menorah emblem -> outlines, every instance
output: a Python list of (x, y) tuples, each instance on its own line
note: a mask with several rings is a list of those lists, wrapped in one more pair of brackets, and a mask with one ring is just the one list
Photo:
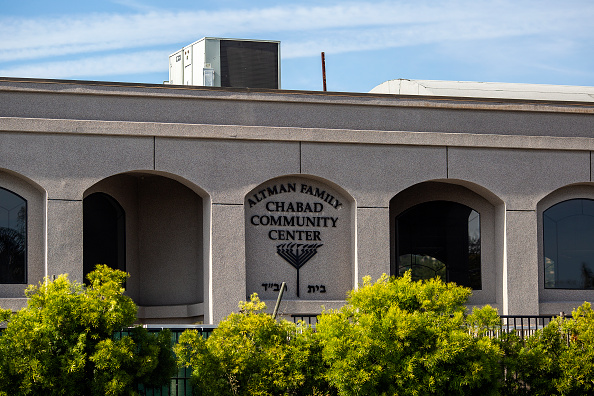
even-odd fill
[(322, 244), (308, 244), (286, 243), (277, 245), (277, 254), (280, 256), (297, 270), (297, 285), (296, 289), (297, 293), (297, 297), (299, 297), (299, 269), (318, 253), (316, 249), (324, 245)]

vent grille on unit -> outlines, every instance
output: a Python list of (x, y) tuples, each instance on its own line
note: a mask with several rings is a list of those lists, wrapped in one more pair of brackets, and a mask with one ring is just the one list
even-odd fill
[(274, 89), (278, 88), (278, 47), (277, 43), (248, 41), (220, 40), (220, 47), (221, 75), (221, 87), (236, 87), (269, 88)]

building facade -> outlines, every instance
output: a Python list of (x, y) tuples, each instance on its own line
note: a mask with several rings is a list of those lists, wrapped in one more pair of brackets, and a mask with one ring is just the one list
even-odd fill
[(393, 93), (379, 87), (371, 93), (340, 93), (0, 78), (0, 307), (17, 309), (25, 305), (23, 288), (63, 272), (79, 282), (99, 262), (131, 273), (125, 289), (138, 305), (141, 323), (217, 323), (255, 291), (272, 307), (284, 281), (283, 314), (308, 314), (342, 306), (347, 291), (357, 286), (364, 276), (397, 275), (410, 269), (415, 277), (439, 276), (473, 288), (470, 305), (491, 304), (504, 314), (555, 314), (594, 299), (594, 191), (592, 157), (594, 146), (594, 92), (576, 96), (576, 88), (567, 88), (567, 96), (537, 94), (481, 94), (431, 92)]

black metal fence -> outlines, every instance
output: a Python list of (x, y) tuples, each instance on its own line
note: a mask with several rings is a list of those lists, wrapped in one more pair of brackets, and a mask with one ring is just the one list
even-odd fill
[[(502, 332), (510, 333), (515, 331), (518, 336), (523, 339), (528, 337), (533, 334), (538, 330), (543, 328), (552, 320), (557, 316), (549, 315), (500, 315), (500, 326), (491, 330), (489, 333), (490, 336), (496, 336)], [(311, 326), (316, 326), (318, 314), (292, 314), (291, 319), (295, 322), (302, 321)], [(571, 318), (571, 315), (564, 315), (561, 313), (564, 318)]]
[[(526, 338), (534, 334), (538, 330), (542, 329), (550, 323), (557, 316), (543, 315), (500, 315), (501, 321), (501, 331), (509, 333), (515, 331), (518, 336), (522, 339)], [(560, 315), (566, 318), (571, 318), (571, 315)]]
[(319, 316), (319, 314), (291, 314), (290, 316), (292, 321), (296, 323), (300, 321), (302, 321), (311, 326), (315, 326), (317, 322), (317, 316)]

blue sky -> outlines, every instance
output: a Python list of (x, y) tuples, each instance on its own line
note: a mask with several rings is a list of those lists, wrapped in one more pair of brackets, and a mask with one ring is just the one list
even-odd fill
[(384, 81), (398, 78), (440, 80), (510, 82), (594, 86), (594, 0), (489, 0), (484, 0), (310, 1), (224, 0), (208, 1), (171, 0), (167, 1), (145, 0), (74, 1), (66, 0), (0, 0), (0, 76), (157, 83), (168, 80), (168, 55), (205, 36), (281, 40), (281, 73), (283, 89), (322, 90), (320, 51), (325, 51), (328, 91), (366, 92)]

